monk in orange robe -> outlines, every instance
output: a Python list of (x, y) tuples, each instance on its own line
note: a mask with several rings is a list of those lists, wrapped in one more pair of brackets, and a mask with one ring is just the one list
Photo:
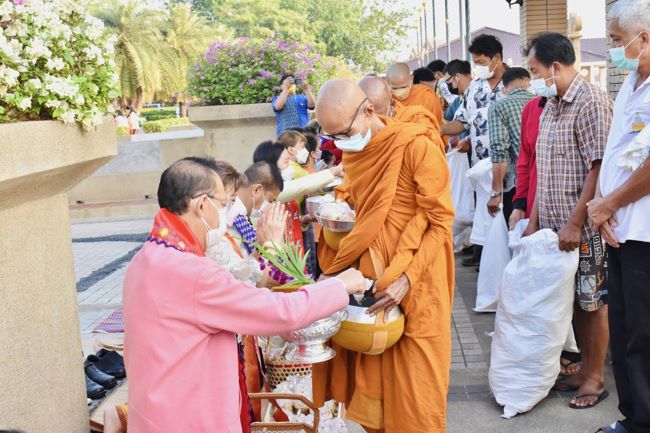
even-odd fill
[(341, 241), (338, 251), (331, 250), (321, 238), (318, 257), (325, 274), (333, 274), (355, 266), (368, 278), (376, 280), (375, 288), (378, 301), (371, 309), (373, 314), (400, 306), (406, 317), (404, 334), (396, 344), (379, 355), (367, 355), (346, 350), (332, 342), (337, 354), (330, 362), (313, 365), (314, 397), (318, 405), (330, 397), (346, 405), (347, 417), (361, 424), (367, 432), (404, 433), (443, 433), (446, 427), (446, 405), (451, 357), (451, 313), (454, 283), (454, 266), (452, 229), (454, 214), (450, 190), (450, 176), (444, 152), (435, 141), (437, 134), (431, 127), (400, 122), (378, 114), (359, 86), (347, 80), (331, 80), (321, 88), (316, 106), (317, 117), (325, 135), (334, 136), (337, 147), (343, 149), (343, 163), (345, 168), (344, 195), (357, 212), (355, 228)]
[(443, 117), (443, 109), (441, 101), (435, 91), (428, 86), (420, 84), (413, 84), (413, 78), (407, 63), (395, 63), (387, 69), (386, 79), (392, 91), (393, 97), (403, 105), (408, 106), (420, 105), (431, 112), (440, 125)]
[(440, 126), (439, 120), (428, 110), (420, 105), (407, 106), (393, 99), (390, 87), (384, 79), (376, 76), (366, 76), (359, 82), (359, 86), (364, 92), (368, 98), (368, 100), (374, 107), (377, 113), (386, 115), (388, 117), (393, 117), (398, 121), (410, 123), (417, 123), (426, 126), (430, 126), (439, 132)]

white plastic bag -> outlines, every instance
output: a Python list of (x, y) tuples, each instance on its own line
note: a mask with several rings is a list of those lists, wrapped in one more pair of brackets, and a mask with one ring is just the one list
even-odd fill
[(559, 251), (557, 234), (548, 229), (542, 230), (528, 237), (521, 238), (521, 234), (526, 227), (527, 221), (520, 221), (511, 233), (510, 244), (514, 256), (504, 271), (495, 321), (495, 330), (492, 342), (489, 382), (497, 403), (504, 406), (503, 418), (510, 418), (519, 413), (527, 412), (548, 395), (560, 371), (559, 359), (571, 327), (575, 289), (575, 276), (578, 266), (578, 250), (568, 253)]
[(471, 224), (473, 220), (475, 210), (473, 194), (473, 188), (467, 178), (466, 174), (469, 169), (469, 162), (466, 154), (460, 153), (455, 149), (447, 153), (447, 160), (449, 165), (451, 176), (451, 189), (452, 199), (455, 210), (455, 222), (466, 226)]
[(495, 312), (497, 307), (503, 272), (511, 258), (510, 250), (508, 245), (509, 241), (509, 234), (507, 225), (502, 212), (498, 212), (494, 217), (490, 216), (490, 225), (480, 262), (480, 269), (477, 284), (477, 294), (475, 307), (474, 312)]
[(492, 164), (489, 158), (481, 160), (467, 171), (467, 176), (475, 190), (476, 194), (476, 210), (474, 214), (472, 229), (472, 233), (470, 239), (471, 243), (477, 245), (484, 245), (486, 237), (488, 232), (490, 220), (490, 216), (487, 209), (487, 205), (492, 187)]

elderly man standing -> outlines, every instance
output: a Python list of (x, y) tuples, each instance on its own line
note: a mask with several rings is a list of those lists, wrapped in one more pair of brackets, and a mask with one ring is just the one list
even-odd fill
[(405, 63), (395, 63), (388, 68), (386, 75), (386, 79), (391, 89), (394, 98), (402, 104), (406, 106), (419, 105), (430, 111), (440, 124), (441, 122), (443, 113), (442, 104), (436, 92), (430, 87), (423, 84), (413, 84), (413, 77), (407, 64)]
[(375, 280), (376, 297), (380, 300), (370, 309), (371, 315), (400, 306), (406, 317), (404, 334), (398, 342), (380, 355), (368, 355), (349, 351), (335, 345), (337, 355), (331, 362), (314, 366), (314, 394), (317, 402), (322, 403), (327, 395), (346, 404), (348, 417), (358, 422), (369, 432), (404, 433), (444, 433), (446, 426), (446, 405), (451, 355), (451, 333), (450, 324), (454, 282), (453, 242), (451, 228), (454, 215), (450, 189), (450, 176), (444, 152), (434, 141), (437, 135), (432, 128), (377, 116), (375, 109), (358, 85), (345, 79), (326, 82), (320, 91), (316, 108), (318, 120), (325, 134), (334, 139), (337, 146), (342, 149), (345, 168), (344, 190), (357, 215), (355, 227), (341, 242), (337, 252), (322, 243), (319, 250), (319, 261), (325, 273), (333, 274), (356, 264), (366, 277)]
[(606, 259), (601, 236), (587, 224), (587, 203), (594, 198), (597, 180), (611, 123), (612, 110), (611, 101), (605, 92), (587, 82), (574, 67), (576, 57), (570, 40), (559, 33), (544, 33), (534, 37), (527, 51), (529, 67), (534, 79), (531, 83), (539, 95), (549, 97), (542, 115), (537, 143), (538, 191), (526, 235), (540, 229), (550, 229), (558, 233), (559, 248), (564, 251), (572, 251), (579, 248), (579, 265), (576, 277), (576, 300), (574, 319), (583, 362), (580, 373), (556, 384), (558, 390), (576, 390), (577, 394), (570, 402), (570, 408), (581, 409), (594, 407), (610, 395), (604, 388), (604, 369), (609, 337), (607, 315)]
[(230, 272), (205, 256), (205, 250), (222, 241), (226, 228), (226, 195), (213, 160), (201, 158), (186, 158), (173, 164), (162, 174), (158, 194), (161, 209), (156, 216), (150, 236), (128, 267), (124, 283), (125, 345), (125, 359), (129, 380), (129, 431), (140, 433), (178, 432), (189, 433), (218, 432), (250, 432), (250, 411), (237, 341), (237, 333), (249, 335), (274, 335), (305, 326), (347, 306), (349, 293), (365, 291), (365, 282), (358, 271), (349, 270), (332, 279), (306, 287), (293, 294), (279, 294), (235, 280)]
[(534, 97), (528, 90), (530, 79), (530, 75), (525, 68), (510, 68), (503, 76), (504, 91), (507, 97), (491, 106), (488, 113), (488, 120), (490, 139), (490, 154), (492, 162), (492, 194), (487, 206), (491, 215), (498, 213), (501, 203), (503, 206), (503, 214), (508, 224), (513, 208), (513, 198), (515, 194), (517, 162), (520, 144), (522, 113), (526, 104)]
[[(601, 197), (589, 202), (589, 217), (593, 227), (599, 229), (608, 244), (609, 319), (613, 368), (618, 394), (620, 411), (625, 419), (599, 431), (603, 433), (650, 433), (650, 314), (650, 265), (650, 153), (650, 0), (619, 0), (611, 9), (609, 30), (613, 47), (610, 51), (613, 63), (620, 69), (630, 71), (618, 94), (615, 104), (613, 121), (599, 179)], [(646, 149), (631, 167), (626, 168), (620, 163), (621, 157), (635, 141)]]

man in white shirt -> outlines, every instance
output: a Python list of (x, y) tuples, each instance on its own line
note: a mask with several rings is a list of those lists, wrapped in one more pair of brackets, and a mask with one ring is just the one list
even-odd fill
[[(619, 409), (625, 419), (600, 429), (598, 433), (650, 433), (650, 322), (648, 318), (650, 311), (650, 162), (647, 157), (650, 146), (650, 137), (643, 139), (642, 129), (650, 127), (650, 0), (619, 0), (610, 11), (610, 35), (613, 47), (610, 51), (613, 63), (620, 69), (630, 71), (616, 99), (612, 124), (599, 178), (600, 195), (589, 203), (589, 219), (593, 228), (598, 228), (608, 244), (608, 261), (609, 319), (613, 367), (619, 400)], [(639, 167), (633, 171), (621, 163), (620, 157), (634, 141), (645, 141)]]

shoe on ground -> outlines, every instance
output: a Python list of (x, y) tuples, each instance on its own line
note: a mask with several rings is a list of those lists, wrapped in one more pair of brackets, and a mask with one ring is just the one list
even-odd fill
[(87, 396), (87, 398), (94, 400), (103, 398), (106, 394), (106, 389), (100, 385), (93, 381), (86, 375), (85, 377)]
[(462, 266), (467, 267), (476, 267), (480, 265), (480, 259), (474, 256), (473, 256), (462, 260), (461, 262)]
[(91, 363), (104, 373), (112, 376), (117, 379), (122, 379), (126, 377), (126, 374), (123, 357), (116, 352), (103, 349), (98, 351), (96, 355), (90, 355), (86, 360), (87, 363)]
[(86, 376), (94, 382), (106, 389), (112, 389), (117, 385), (117, 381), (114, 377), (100, 371), (94, 364), (90, 363), (86, 363), (85, 370)]

